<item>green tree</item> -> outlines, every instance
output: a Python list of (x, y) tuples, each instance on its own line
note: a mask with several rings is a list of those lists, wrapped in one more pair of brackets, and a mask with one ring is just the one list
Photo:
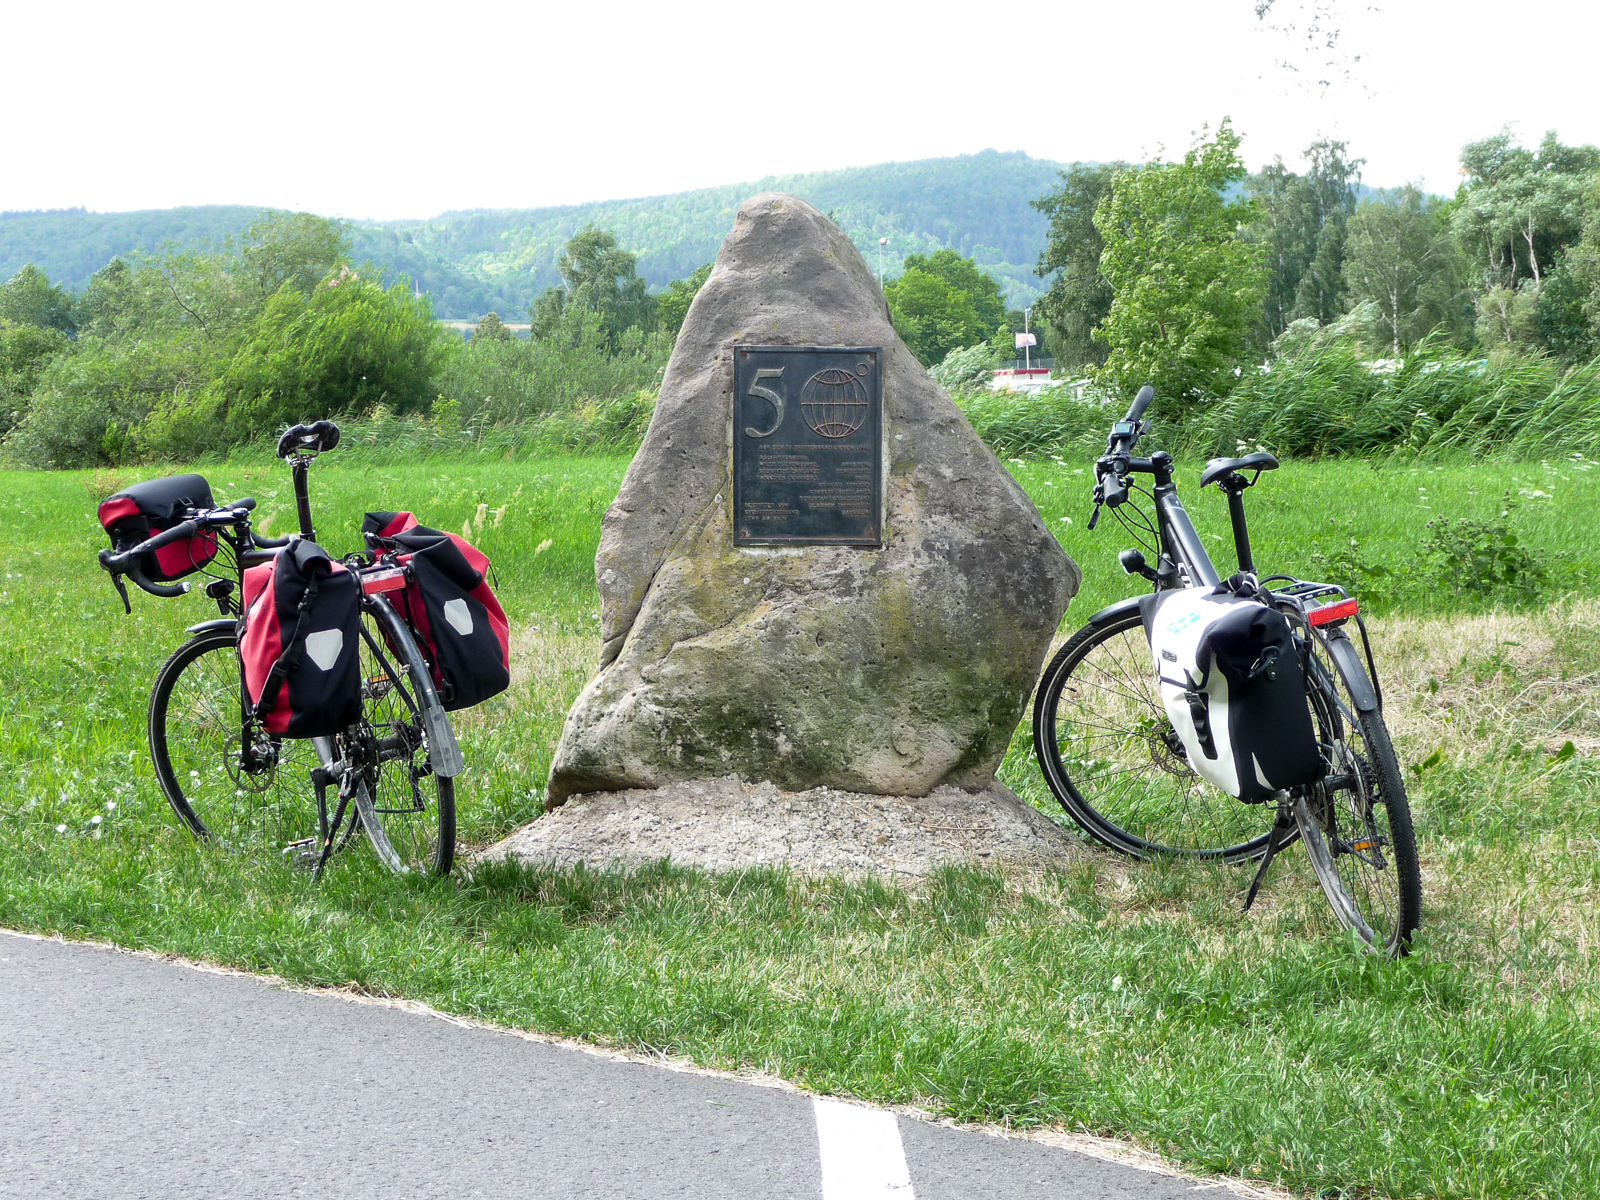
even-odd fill
[(1225, 118), (1211, 139), (1198, 141), (1181, 162), (1152, 164), (1118, 173), (1095, 213), (1095, 224), (1105, 241), (1100, 267), (1115, 296), (1100, 332), (1110, 351), (1099, 376), (1123, 392), (1151, 382), (1159, 395), (1175, 400), (1226, 394), (1235, 380), (1235, 361), (1244, 353), (1259, 317), (1264, 281), (1254, 248), (1237, 234), (1252, 212), (1249, 202), (1227, 203), (1223, 191), (1246, 175), (1239, 153), (1240, 137)]
[(903, 263), (903, 273), (916, 271), (942, 279), (955, 290), (966, 294), (970, 299), (979, 324), (989, 332), (1006, 323), (1008, 312), (1004, 294), (996, 281), (978, 267), (974, 259), (960, 256), (954, 249), (941, 249), (929, 255), (915, 253), (907, 255)]
[(1527, 280), (1536, 291), (1563, 251), (1580, 237), (1584, 219), (1585, 197), (1600, 163), (1600, 150), (1592, 146), (1564, 146), (1552, 131), (1546, 133), (1536, 153), (1516, 145), (1509, 128), (1463, 148), (1460, 159), (1465, 180), (1453, 224), (1458, 241), (1473, 260), (1485, 289), (1498, 286), (1516, 289)]
[(52, 286), (46, 274), (31, 262), (16, 273), (0, 290), (0, 319), (69, 333), (74, 330), (72, 295), (60, 286)]
[(885, 286), (885, 295), (889, 304), (896, 331), (925, 366), (935, 366), (952, 350), (985, 341), (994, 331), (994, 326), (985, 326), (970, 295), (952, 285), (942, 277), (919, 270), (909, 270)]
[(565, 287), (548, 289), (536, 302), (531, 316), (535, 337), (546, 337), (556, 326), (564, 309), (574, 306), (598, 314), (609, 345), (615, 350), (624, 332), (634, 327), (648, 333), (655, 328), (655, 299), (648, 294), (645, 280), (637, 274), (636, 256), (620, 248), (613, 233), (589, 225), (567, 242), (559, 265)]
[(1100, 270), (1104, 242), (1093, 217), (1116, 175), (1129, 169), (1125, 162), (1091, 166), (1079, 164), (1060, 174), (1061, 182), (1049, 194), (1030, 203), (1049, 218), (1048, 246), (1039, 259), (1036, 274), (1049, 282), (1046, 294), (1037, 302), (1036, 312), (1053, 334), (1052, 345), (1064, 367), (1104, 364), (1107, 348), (1096, 332), (1110, 311), (1114, 293)]
[(30, 398), (44, 371), (55, 358), (69, 353), (72, 345), (66, 332), (60, 329), (29, 323), (19, 323), (0, 317), (0, 439), (4, 438), (23, 418)]
[(1288, 170), (1280, 158), (1247, 181), (1245, 190), (1256, 202), (1249, 237), (1261, 245), (1268, 273), (1263, 315), (1267, 341), (1277, 338), (1292, 321), (1312, 317), (1324, 325), (1336, 319), (1344, 311), (1343, 255), (1348, 220), (1355, 210), (1362, 160), (1347, 159), (1347, 143), (1323, 139), (1313, 143), (1304, 153), (1311, 167), (1303, 177)]
[(1587, 200), (1585, 225), (1579, 241), (1568, 250), (1564, 265), (1570, 276), (1570, 287), (1575, 294), (1567, 301), (1575, 315), (1574, 336), (1580, 340), (1580, 353), (1591, 345), (1600, 353), (1600, 176), (1592, 180)]
[(350, 258), (350, 241), (342, 223), (308, 213), (273, 212), (265, 213), (250, 225), (246, 232), (242, 260), (256, 295), (264, 300), (286, 285), (305, 296), (310, 296), (315, 287)]
[(656, 298), (657, 316), (661, 329), (675, 337), (680, 330), (693, 300), (708, 279), (713, 265), (709, 263), (700, 267), (687, 278), (672, 281)]
[(481, 343), (493, 340), (509, 341), (514, 338), (513, 331), (503, 323), (497, 312), (490, 311), (478, 322), (472, 333), (472, 343)]
[(1352, 304), (1373, 303), (1378, 315), (1377, 332), (1395, 358), (1448, 320), (1448, 310), (1460, 290), (1448, 239), (1435, 229), (1422, 193), (1409, 185), (1388, 198), (1363, 202), (1349, 223), (1344, 276)]

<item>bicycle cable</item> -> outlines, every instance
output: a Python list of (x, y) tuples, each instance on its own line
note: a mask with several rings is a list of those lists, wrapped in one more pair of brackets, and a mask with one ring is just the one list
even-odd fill
[[(1129, 479), (1128, 484), (1129, 497), (1119, 506), (1111, 510), (1129, 536), (1144, 549), (1158, 554), (1159, 534), (1146, 512), (1133, 502), (1131, 493), (1137, 492), (1153, 502), (1151, 492)], [(1129, 508), (1137, 518), (1137, 524), (1125, 513)], [(1146, 533), (1151, 540), (1146, 541)]]

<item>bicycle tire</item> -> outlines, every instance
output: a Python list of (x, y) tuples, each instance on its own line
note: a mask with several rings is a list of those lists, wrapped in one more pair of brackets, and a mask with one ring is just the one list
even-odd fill
[(446, 875), (452, 870), (455, 847), (456, 815), (454, 779), (435, 772), (429, 728), (448, 727), (448, 718), (440, 708), (429, 721), (424, 708), (438, 704), (437, 694), (415, 684), (416, 675), (427, 670), (422, 654), (402, 621), (363, 607), (361, 656), (363, 719), (350, 736), (360, 755), (362, 781), (370, 807), (358, 804), (375, 850), (391, 869), (415, 869), (427, 874)]
[(1141, 859), (1170, 855), (1218, 859), (1237, 864), (1260, 858), (1270, 838), (1267, 816), (1259, 806), (1246, 805), (1205, 783), (1189, 766), (1161, 701), (1141, 617), (1136, 610), (1097, 625), (1084, 626), (1057, 652), (1043, 675), (1034, 706), (1034, 746), (1046, 784), (1070, 816), (1090, 836), (1114, 850)]
[(1295, 802), (1296, 823), (1318, 881), (1340, 925), (1356, 933), (1372, 950), (1393, 957), (1404, 957), (1421, 920), (1421, 878), (1414, 828), (1401, 769), (1380, 711), (1360, 712), (1351, 696), (1350, 688), (1320, 633), (1311, 633), (1307, 683), (1320, 738), (1334, 775), (1350, 779), (1350, 785), (1331, 789), (1323, 782)]
[(148, 741), (159, 786), (180, 821), (197, 838), (232, 848), (273, 844), (288, 845), (317, 837), (318, 829), (312, 771), (321, 761), (311, 742), (285, 740), (258, 731), (255, 740), (257, 767), (248, 771), (242, 766), (243, 688), (235, 634), (230, 629), (204, 631), (179, 647), (158, 670), (147, 714)]

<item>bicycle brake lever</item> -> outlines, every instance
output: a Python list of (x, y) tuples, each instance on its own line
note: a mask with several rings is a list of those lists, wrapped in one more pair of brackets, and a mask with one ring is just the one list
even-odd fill
[(1096, 527), (1101, 511), (1101, 502), (1097, 501), (1094, 506), (1092, 514), (1086, 527), (1087, 531), (1093, 531)]
[(125, 610), (125, 615), (131, 615), (131, 604), (125, 584), (121, 576), (117, 574), (112, 574), (111, 579), (124, 604)]

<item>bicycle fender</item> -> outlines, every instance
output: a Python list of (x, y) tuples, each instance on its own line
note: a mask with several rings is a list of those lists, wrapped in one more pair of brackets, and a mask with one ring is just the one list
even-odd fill
[(1326, 645), (1358, 711), (1365, 713), (1378, 711), (1380, 707), (1376, 690), (1369, 678), (1354, 644), (1348, 636), (1328, 637)]
[(1142, 596), (1133, 596), (1117, 602), (1098, 611), (1089, 618), (1088, 625), (1093, 626), (1099, 626), (1121, 617), (1131, 612), (1138, 612)]
[(231, 632), (236, 630), (238, 623), (237, 618), (220, 618), (202, 622), (186, 628), (185, 633), (192, 635), (215, 630), (227, 630)]

